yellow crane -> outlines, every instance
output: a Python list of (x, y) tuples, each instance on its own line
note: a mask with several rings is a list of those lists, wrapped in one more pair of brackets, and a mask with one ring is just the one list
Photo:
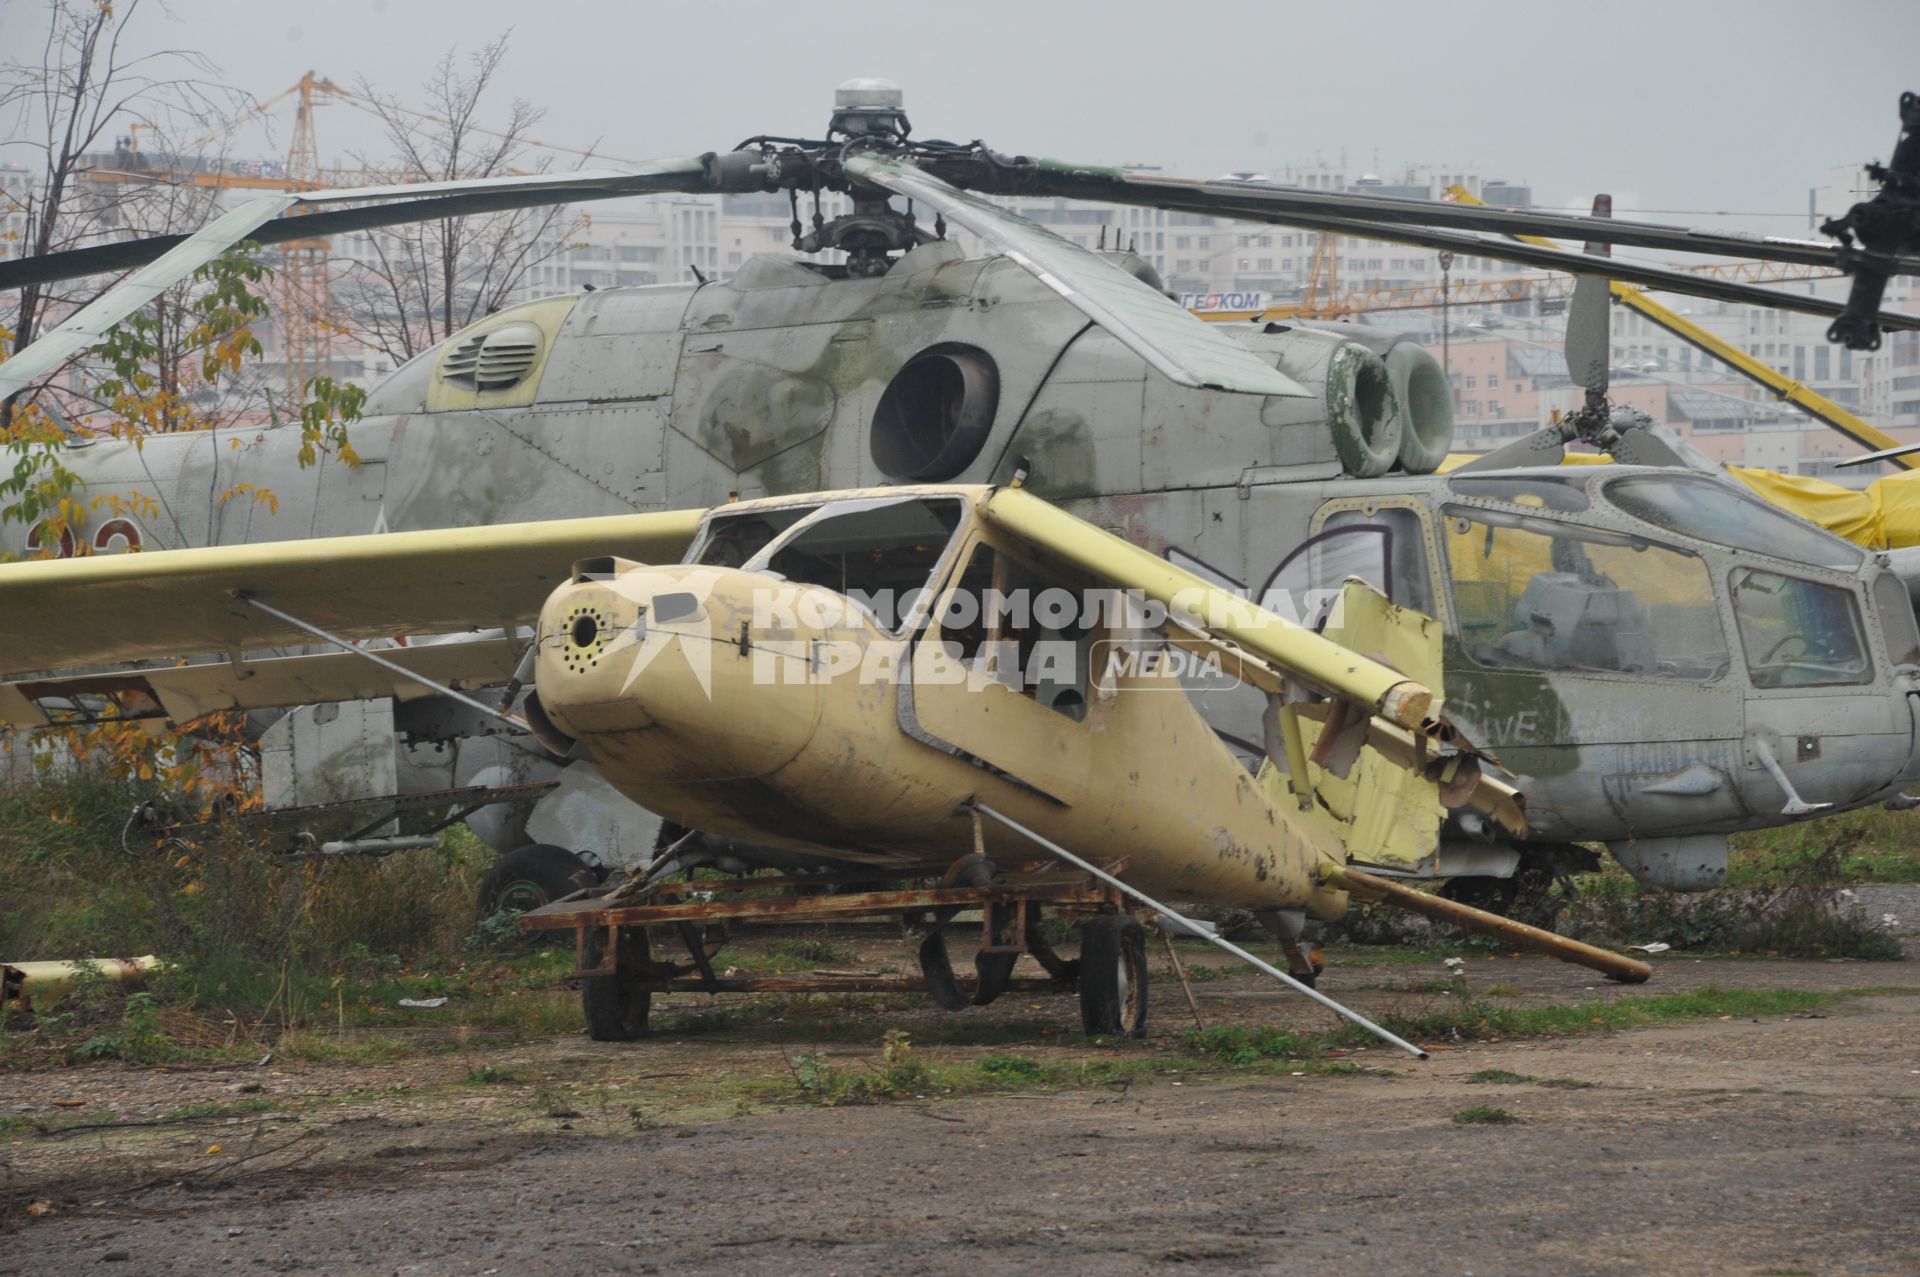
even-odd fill
[[(1871, 451), (1899, 447), (1899, 442), (1840, 405), (1779, 372), (1707, 330), (1653, 300), (1641, 288), (1618, 281), (1609, 282), (1613, 297), (1657, 326), (1702, 351)], [(1457, 202), (1473, 204), (1484, 203), (1460, 186), (1448, 187), (1448, 196)], [(1920, 455), (1909, 454), (1891, 459), (1904, 469), (1920, 469)], [(1548, 247), (1561, 247), (1542, 237), (1517, 236), (1520, 241)]]

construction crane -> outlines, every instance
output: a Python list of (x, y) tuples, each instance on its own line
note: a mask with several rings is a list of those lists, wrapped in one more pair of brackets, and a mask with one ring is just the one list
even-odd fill
[[(1900, 443), (1847, 409), (1767, 365), (1700, 326), (1653, 300), (1641, 288), (1618, 281), (1609, 281), (1612, 297), (1652, 323), (1767, 389), (1774, 396), (1789, 403), (1871, 451), (1899, 448)], [(1459, 186), (1449, 187), (1448, 196), (1458, 202), (1477, 204), (1484, 203)], [(1920, 455), (1910, 454), (1889, 458), (1904, 469), (1920, 469)], [(1540, 237), (1517, 236), (1522, 241), (1549, 247), (1560, 246)]]
[[(137, 182), (219, 189), (289, 191), (350, 184), (339, 170), (324, 175), (319, 156), (314, 110), (337, 101), (385, 120), (389, 111), (448, 126), (446, 118), (353, 92), (310, 70), (299, 81), (184, 145), (176, 155), (142, 157), (138, 134), (152, 125), (133, 123), (115, 168), (90, 168), (86, 179), (96, 182)], [(335, 340), (349, 331), (335, 316), (330, 241), (319, 237), (280, 244), (281, 261), (267, 292), (282, 348), (285, 403), (296, 406), (304, 401), (308, 382), (327, 368)], [(224, 162), (210, 167), (200, 161), (202, 149), (247, 123), (265, 116), (288, 101), (294, 105), (294, 120), (283, 170), (278, 173), (241, 171)], [(525, 138), (515, 139), (528, 147), (604, 160), (617, 159), (604, 153)], [(382, 174), (385, 181), (395, 183), (428, 180), (440, 175), (404, 171)], [(508, 135), (476, 125), (462, 124), (467, 131), (500, 139)]]

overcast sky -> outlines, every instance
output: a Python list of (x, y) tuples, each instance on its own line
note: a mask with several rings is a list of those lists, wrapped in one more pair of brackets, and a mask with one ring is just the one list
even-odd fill
[[(1103, 163), (1144, 162), (1193, 177), (1347, 156), (1351, 171), (1393, 172), (1408, 161), (1469, 164), (1484, 176), (1531, 182), (1541, 203), (1583, 202), (1593, 190), (1612, 190), (1621, 209), (1737, 210), (1753, 229), (1801, 233), (1808, 187), (1826, 182), (1829, 168), (1887, 156), (1896, 135), (1899, 91), (1920, 88), (1920, 0), (1351, 0), (1347, 3), (1109, 1), (1094, 5), (974, 0), (943, 4), (601, 0), (168, 0), (146, 0), (132, 35), (143, 48), (186, 47), (207, 55), (230, 82), (264, 99), (313, 69), (347, 86), (363, 75), (381, 90), (409, 98), (441, 51), (514, 32), (493, 119), (518, 95), (548, 110), (534, 136), (636, 158), (721, 149), (754, 132), (818, 135), (839, 80), (881, 74), (902, 84), (917, 134)], [(45, 0), (0, 0), (0, 58), (29, 53)], [(335, 106), (317, 120), (323, 158), (374, 142), (367, 119)], [(285, 148), (284, 126), (271, 144), (263, 136), (235, 146), (235, 155)], [(1654, 220), (1707, 220), (1662, 212)]]

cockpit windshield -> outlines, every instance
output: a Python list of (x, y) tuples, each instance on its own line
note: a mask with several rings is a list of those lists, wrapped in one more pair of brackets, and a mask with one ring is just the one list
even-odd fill
[(1844, 570), (1858, 569), (1865, 555), (1859, 547), (1796, 518), (1725, 483), (1702, 477), (1634, 474), (1606, 481), (1603, 490), (1608, 500), (1625, 513), (1671, 531), (1710, 542), (1803, 563)]
[(1445, 540), (1459, 636), (1468, 654), (1477, 664), (1493, 668), (1633, 674), (1645, 677), (1699, 681), (1717, 679), (1728, 670), (1729, 656), (1712, 583), (1699, 555), (1618, 532), (1520, 513), (1448, 504)]
[(759, 572), (790, 582), (823, 586), (846, 595), (867, 609), (886, 631), (896, 631), (920, 596), (963, 520), (964, 502), (956, 498), (903, 496), (860, 499), (713, 516), (695, 562)]

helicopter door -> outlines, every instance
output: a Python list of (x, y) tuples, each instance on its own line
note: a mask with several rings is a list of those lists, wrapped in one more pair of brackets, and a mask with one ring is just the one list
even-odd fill
[(942, 596), (927, 632), (913, 647), (912, 682), (902, 687), (901, 726), (930, 745), (963, 753), (1060, 802), (1073, 804), (1087, 797), (1091, 772), (1091, 667), (1096, 629), (1082, 606), (1086, 596), (1081, 584), (1048, 574), (1021, 557), (977, 540), (964, 557), (965, 566)]
[(1424, 535), (1419, 514), (1411, 508), (1389, 506), (1373, 510), (1343, 509), (1326, 514), (1318, 531), (1288, 554), (1263, 583), (1258, 598), (1268, 610), (1319, 631), (1326, 627), (1344, 580), (1357, 576), (1396, 604), (1429, 614), (1434, 613)]

